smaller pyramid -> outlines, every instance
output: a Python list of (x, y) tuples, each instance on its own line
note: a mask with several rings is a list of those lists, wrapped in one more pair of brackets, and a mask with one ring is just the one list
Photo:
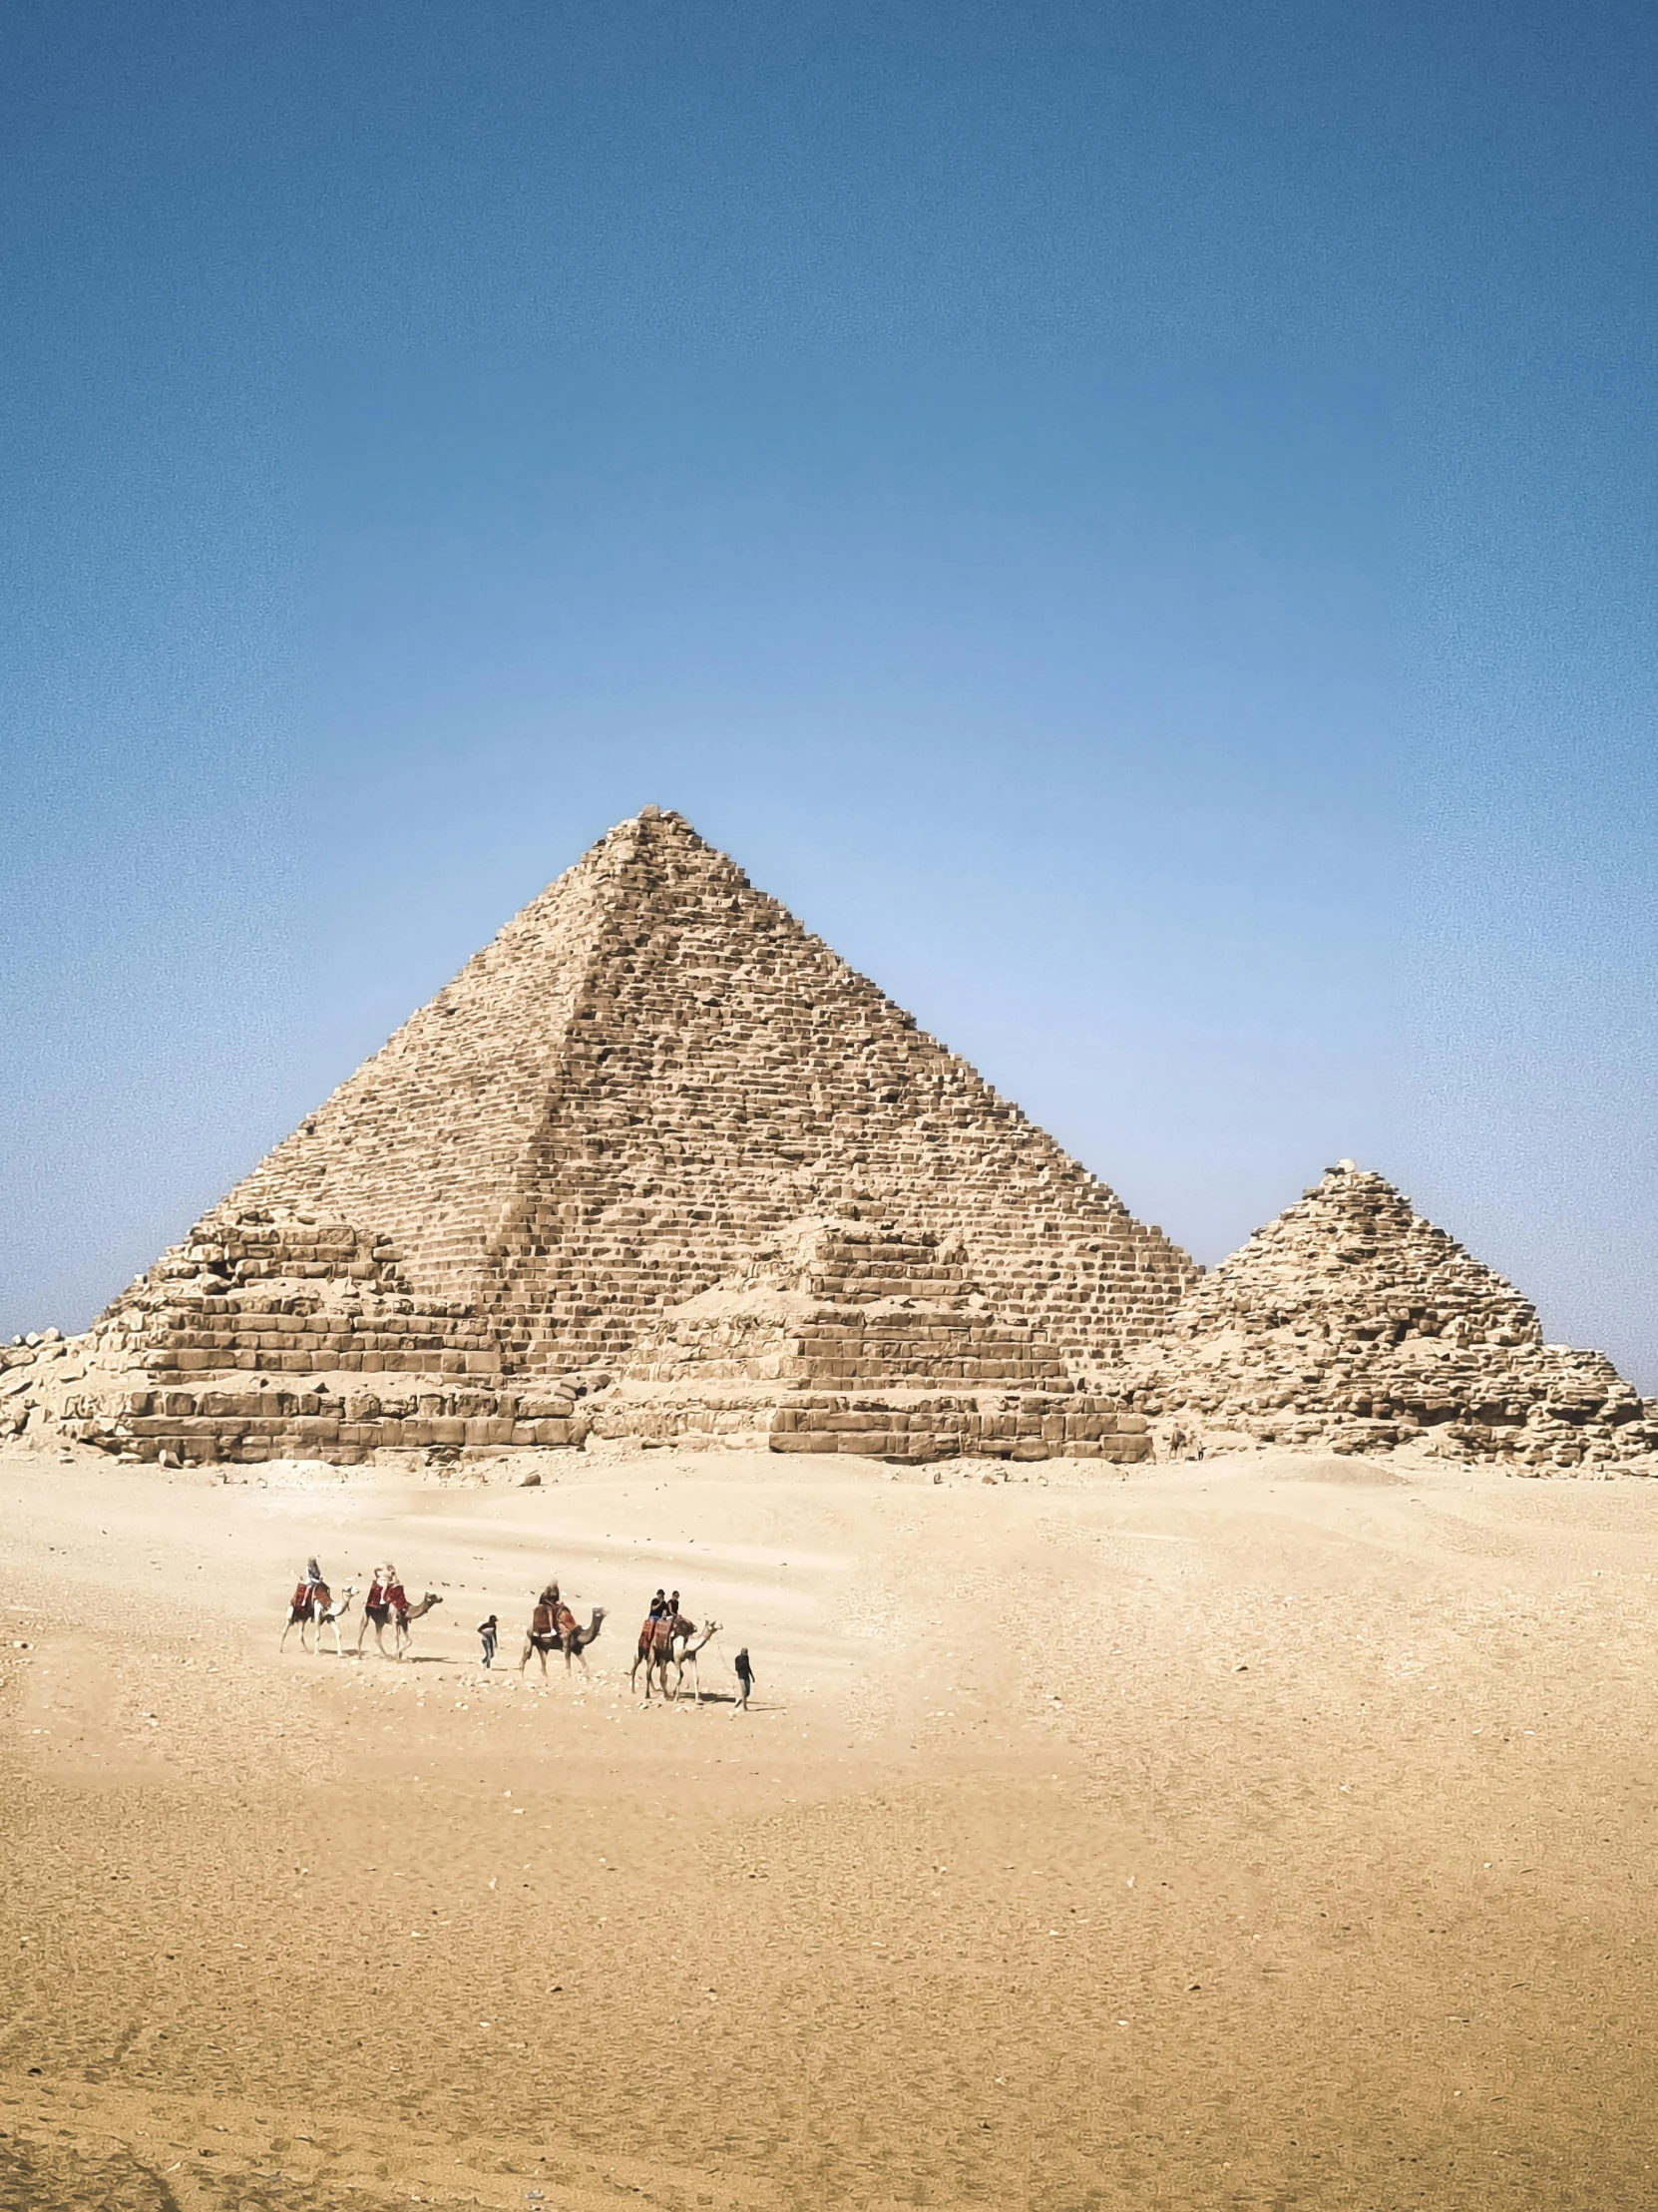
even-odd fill
[(1191, 1290), (1156, 1343), (1140, 1349), (1128, 1363), (1135, 1401), (1197, 1437), (1245, 1434), (1260, 1441), (1358, 1451), (1426, 1439), (1455, 1458), (1494, 1460), (1538, 1471), (1643, 1459), (1658, 1446), (1658, 1406), (1646, 1405), (1602, 1354), (1543, 1344), (1535, 1310), (1511, 1285), (1420, 1214), (1387, 1178), (1344, 1161)]

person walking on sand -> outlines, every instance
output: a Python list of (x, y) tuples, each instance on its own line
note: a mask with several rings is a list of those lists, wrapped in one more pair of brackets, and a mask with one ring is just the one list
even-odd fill
[(746, 1710), (754, 1675), (748, 1651), (745, 1645), (737, 1653), (733, 1662), (739, 1685), (739, 1697), (734, 1710)]
[(498, 1617), (493, 1611), (486, 1619), (479, 1623), (478, 1630), (482, 1644), (482, 1664), (487, 1669), (492, 1668), (498, 1637)]

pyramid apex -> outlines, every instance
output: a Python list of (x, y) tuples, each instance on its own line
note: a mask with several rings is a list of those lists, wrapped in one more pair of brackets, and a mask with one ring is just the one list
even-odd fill
[(659, 837), (664, 834), (681, 840), (696, 848), (711, 850), (684, 815), (673, 809), (647, 802), (635, 814), (616, 824), (599, 839), (597, 849), (636, 840), (641, 831)]

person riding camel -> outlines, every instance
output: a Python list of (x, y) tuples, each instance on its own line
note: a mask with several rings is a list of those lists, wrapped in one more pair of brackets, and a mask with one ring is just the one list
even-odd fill
[(530, 1632), (533, 1641), (544, 1639), (550, 1642), (559, 1632), (560, 1595), (557, 1582), (549, 1582), (534, 1605)]
[(383, 1594), (383, 1600), (400, 1630), (406, 1628), (409, 1609), (409, 1602), (394, 1565), (388, 1562), (385, 1568), (385, 1584)]
[(303, 1615), (309, 1611), (313, 1603), (319, 1600), (321, 1606), (327, 1606), (330, 1594), (321, 1572), (317, 1558), (313, 1556), (307, 1559), (304, 1574), (296, 1586), (290, 1609), (296, 1615)]
[(658, 1588), (650, 1602), (646, 1619), (641, 1626), (639, 1644), (641, 1653), (663, 1650), (670, 1640), (668, 1624), (672, 1616), (673, 1609), (662, 1589)]
[(389, 1613), (383, 1576), (386, 1570), (377, 1564), (373, 1569), (364, 1607), (365, 1618), (378, 1630), (382, 1630), (388, 1624)]

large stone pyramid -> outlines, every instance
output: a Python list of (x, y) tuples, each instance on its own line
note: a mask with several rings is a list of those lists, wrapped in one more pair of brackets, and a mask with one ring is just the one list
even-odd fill
[[(683, 1434), (646, 1384), (662, 1327), (694, 1336), (694, 1303), (804, 1236), (841, 1257), (879, 1230), (881, 1299), (932, 1301), (932, 1326), (973, 1345), (965, 1364), (932, 1358), (919, 1335), (877, 1331), (841, 1384), (909, 1392), (902, 1405), (797, 1405), (828, 1367), (768, 1378), (791, 1387), (787, 1408), (741, 1403), (723, 1423), (704, 1386), (767, 1377), (680, 1376), (680, 1396), (707, 1433), (799, 1434), (803, 1410), (843, 1426), (817, 1430), (917, 1457), (969, 1434), (1030, 1453), (1054, 1441), (1098, 1449), (1111, 1427), (1082, 1390), (1160, 1328), (1198, 1271), (1159, 1230), (1138, 1224), (1109, 1190), (671, 813), (649, 808), (606, 837), (516, 918), (81, 1338), (52, 1355), (52, 1387), (13, 1393), (14, 1426), (34, 1404), (62, 1432), (145, 1458), (252, 1461), (299, 1452), (349, 1462), (390, 1447), (438, 1450), (578, 1442), (594, 1422)], [(994, 1405), (938, 1406), (940, 1381), (992, 1392)], [(839, 1304), (871, 1304), (841, 1266)]]
[(1235, 1437), (1355, 1451), (1428, 1440), (1454, 1456), (1538, 1469), (1642, 1460), (1658, 1446), (1658, 1407), (1647, 1406), (1601, 1354), (1543, 1344), (1535, 1310), (1513, 1287), (1423, 1217), (1387, 1179), (1345, 1160), (1192, 1289), (1158, 1340), (1129, 1356), (1130, 1403), (1155, 1416), (1169, 1416), (1165, 1438)]

